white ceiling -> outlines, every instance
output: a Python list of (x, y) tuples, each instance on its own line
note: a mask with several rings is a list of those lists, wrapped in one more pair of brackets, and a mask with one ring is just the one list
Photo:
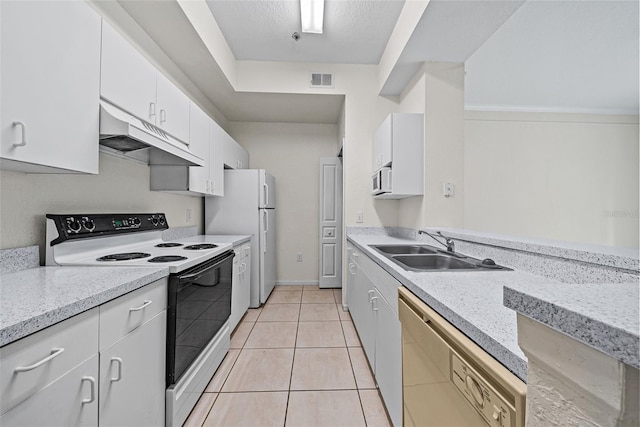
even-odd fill
[[(234, 55), (239, 60), (249, 60), (359, 64), (378, 64), (405, 0), (326, 0), (324, 14), (324, 34), (311, 34), (301, 33), (299, 0), (206, 0)], [(300, 32), (301, 38), (296, 42), (292, 37), (293, 32)]]
[(637, 0), (617, 1), (528, 1), (466, 62), (465, 105), (480, 109), (515, 109), (549, 111), (637, 113), (639, 100), (639, 4)]

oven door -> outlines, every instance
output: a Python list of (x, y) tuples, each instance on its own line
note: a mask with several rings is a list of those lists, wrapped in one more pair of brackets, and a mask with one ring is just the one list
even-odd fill
[(228, 320), (231, 313), (231, 292), (234, 252), (230, 250), (204, 263), (169, 277), (168, 313), (167, 320), (167, 387), (177, 382), (181, 376)]

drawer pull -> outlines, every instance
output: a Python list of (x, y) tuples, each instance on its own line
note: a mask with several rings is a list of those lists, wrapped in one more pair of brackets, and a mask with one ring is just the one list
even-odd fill
[(118, 363), (117, 372), (117, 376), (110, 379), (111, 382), (116, 382), (121, 380), (122, 378), (122, 364), (123, 362), (121, 358), (117, 357), (113, 357), (112, 359), (111, 357), (111, 362), (112, 366), (114, 361)]
[(84, 376), (83, 378), (82, 376), (82, 381), (88, 381), (90, 384), (90, 389), (91, 393), (89, 398), (87, 399), (83, 399), (81, 402), (82, 404), (89, 403), (93, 402), (95, 399), (95, 389), (96, 383), (94, 378), (89, 376)]
[(18, 126), (22, 127), (21, 128), (22, 134), (20, 142), (17, 142), (13, 144), (14, 147), (18, 147), (25, 146), (27, 143), (26, 130), (26, 126), (24, 122), (19, 121), (15, 121), (11, 123), (13, 127)]
[(24, 372), (29, 371), (35, 369), (44, 364), (50, 361), (64, 352), (64, 348), (55, 348), (53, 349), (52, 350), (52, 354), (48, 356), (36, 363), (32, 365), (24, 367), (19, 367), (15, 368), (14, 372)]
[(129, 311), (138, 311), (142, 310), (151, 304), (153, 302), (150, 300), (146, 300), (148, 301), (144, 301), (144, 302), (141, 306), (133, 308), (130, 308)]

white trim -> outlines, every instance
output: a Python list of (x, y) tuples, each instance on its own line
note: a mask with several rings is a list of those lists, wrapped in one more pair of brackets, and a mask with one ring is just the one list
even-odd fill
[(617, 115), (638, 115), (640, 110), (634, 109), (618, 109), (596, 108), (565, 107), (551, 106), (527, 106), (505, 105), (465, 105), (465, 111), (507, 112), (523, 112), (546, 113), (567, 113), (590, 114)]
[(318, 285), (320, 281), (316, 280), (276, 280), (276, 285), (290, 286), (299, 285)]

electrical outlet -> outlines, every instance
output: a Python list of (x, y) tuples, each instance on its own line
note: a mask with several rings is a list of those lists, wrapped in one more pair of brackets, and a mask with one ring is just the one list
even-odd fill
[(357, 212), (356, 213), (356, 223), (363, 223), (363, 212), (361, 211)]
[(297, 262), (303, 262), (303, 255), (302, 253), (298, 253), (297, 256)]
[(192, 210), (190, 209), (186, 209), (186, 221), (187, 223), (191, 223), (192, 219)]

